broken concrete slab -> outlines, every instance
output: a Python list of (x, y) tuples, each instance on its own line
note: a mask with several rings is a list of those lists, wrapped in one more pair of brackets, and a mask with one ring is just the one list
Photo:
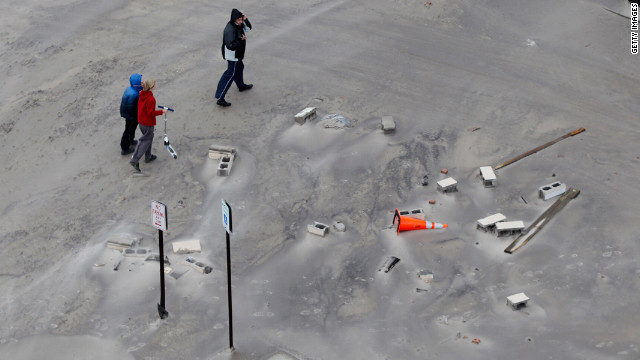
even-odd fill
[(539, 197), (546, 201), (547, 200), (557, 196), (563, 195), (567, 190), (567, 186), (563, 183), (557, 181), (555, 182), (538, 188), (539, 192)]
[(201, 273), (206, 274), (210, 273), (212, 271), (212, 267), (207, 265), (204, 263), (199, 261), (192, 257), (189, 257), (185, 259), (184, 263), (195, 269)]
[(326, 233), (328, 233), (329, 229), (330, 228), (326, 225), (315, 221), (313, 225), (309, 224), (307, 227), (308, 232), (319, 236), (324, 237)]
[(452, 192), (457, 191), (457, 181), (451, 177), (444, 179), (437, 182), (438, 191), (439, 190), (446, 193), (447, 192)]
[(234, 156), (235, 156), (237, 152), (236, 149), (230, 146), (211, 145), (210, 144), (208, 157), (213, 160), (217, 160), (221, 159), (222, 156), (227, 156), (230, 154)]
[(519, 293), (507, 297), (507, 304), (513, 308), (515, 310), (517, 310), (522, 307), (526, 306), (527, 302), (531, 299), (528, 297), (523, 293)]
[(199, 240), (188, 240), (184, 241), (172, 242), (173, 252), (177, 254), (183, 254), (195, 252), (201, 252), (201, 245)]
[(433, 277), (433, 272), (429, 270), (422, 270), (418, 271), (418, 277), (426, 283), (430, 283), (433, 281), (434, 275)]
[(484, 167), (480, 167), (480, 174), (483, 180), (483, 183), (484, 187), (495, 187), (497, 184), (497, 178), (491, 166), (482, 166)]
[(386, 133), (391, 133), (395, 131), (395, 126), (396, 128), (395, 122), (392, 116), (382, 116), (381, 121), (381, 127), (385, 134)]
[(315, 107), (307, 107), (301, 111), (297, 114), (296, 114), (294, 118), (296, 122), (302, 125), (303, 124), (308, 120), (311, 120), (317, 116)]
[(113, 249), (121, 251), (126, 248), (130, 248), (133, 247), (142, 240), (142, 237), (128, 233), (118, 233), (111, 236), (107, 241), (107, 247)]
[(524, 228), (524, 223), (521, 221), (510, 221), (506, 222), (502, 221), (504, 222), (499, 222), (495, 224), (496, 231), (498, 237), (515, 234), (521, 233)]
[(477, 229), (481, 229), (485, 231), (492, 230), (496, 229), (495, 228), (496, 223), (503, 221), (507, 218), (507, 217), (500, 213), (496, 213), (496, 214), (491, 215), (481, 219), (477, 220)]

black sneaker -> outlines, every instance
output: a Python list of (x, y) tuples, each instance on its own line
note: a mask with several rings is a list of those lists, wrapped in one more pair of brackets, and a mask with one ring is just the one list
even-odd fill
[(121, 155), (123, 156), (133, 153), (134, 151), (133, 149), (129, 148), (130, 149), (125, 149), (121, 150)]
[(139, 167), (139, 163), (137, 162), (130, 162), (130, 164), (136, 171), (141, 172), (140, 168)]
[(131, 145), (129, 145), (135, 147), (137, 145), (138, 141), (138, 140), (135, 139), (131, 141)]
[(230, 103), (226, 101), (224, 100), (226, 99), (220, 99), (215, 103), (220, 106), (225, 107), (231, 106), (231, 103)]
[(240, 93), (241, 92), (249, 90), (253, 87), (253, 84), (245, 84), (243, 87), (239, 88)]
[(144, 162), (147, 163), (154, 161), (156, 158), (157, 160), (157, 156), (152, 154), (149, 158), (145, 158)]

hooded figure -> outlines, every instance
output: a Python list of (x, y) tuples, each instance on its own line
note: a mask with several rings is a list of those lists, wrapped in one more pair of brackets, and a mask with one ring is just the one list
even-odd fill
[(139, 93), (142, 89), (141, 80), (143, 75), (139, 74), (132, 74), (130, 77), (130, 86), (126, 88), (122, 97), (120, 108), (120, 114), (125, 120), (125, 128), (121, 140), (121, 154), (125, 155), (129, 154), (134, 151), (130, 149), (131, 145), (135, 146), (137, 142), (135, 139), (135, 132), (138, 125), (137, 117)]
[(230, 20), (226, 25), (223, 34), (223, 42), (221, 48), (223, 58), (228, 61), (228, 67), (221, 77), (217, 87), (215, 97), (218, 99), (217, 104), (224, 107), (232, 105), (225, 100), (225, 96), (232, 83), (235, 82), (241, 92), (252, 88), (253, 84), (245, 84), (243, 78), (243, 71), (244, 67), (243, 60), (245, 54), (246, 44), (246, 34), (253, 28), (246, 15), (234, 8), (231, 12)]

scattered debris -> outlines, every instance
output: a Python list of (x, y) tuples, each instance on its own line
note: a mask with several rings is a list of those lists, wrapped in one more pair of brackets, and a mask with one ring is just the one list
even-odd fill
[(539, 192), (539, 197), (545, 201), (556, 196), (559, 196), (565, 193), (567, 189), (566, 185), (560, 182), (555, 182), (538, 188)]
[(185, 259), (185, 263), (198, 271), (204, 274), (208, 274), (212, 271), (212, 267), (205, 264), (199, 261), (192, 257), (189, 257)]
[(511, 254), (523, 246), (539, 231), (547, 224), (552, 217), (556, 214), (571, 200), (579, 196), (580, 190), (572, 188), (569, 188), (565, 194), (564, 194), (528, 227), (523, 234), (517, 237), (504, 251), (505, 252)]
[(477, 229), (480, 229), (486, 231), (493, 231), (495, 228), (495, 224), (499, 222), (504, 221), (507, 217), (500, 213), (496, 213), (496, 214), (491, 215), (481, 219), (477, 220)]
[(416, 292), (418, 293), (427, 292), (429, 291), (426, 289), (416, 288)]
[(435, 199), (431, 199), (427, 202), (429, 202), (429, 204), (433, 205), (437, 202), (436, 201)]
[(346, 227), (344, 223), (341, 221), (335, 221), (333, 225), (334, 230), (338, 231), (339, 232), (344, 232), (346, 231)]
[(113, 249), (117, 249), (115, 250), (121, 251), (126, 248), (130, 248), (136, 245), (142, 238), (138, 236), (128, 233), (119, 233), (115, 234), (107, 240), (107, 247)]
[(389, 256), (378, 270), (379, 271), (383, 271), (387, 274), (400, 260), (400, 259), (394, 256)]
[(422, 182), (422, 186), (428, 186), (429, 182), (428, 184), (428, 177), (426, 174), (423, 178)]
[(421, 270), (419, 271), (418, 272), (418, 277), (426, 283), (428, 283), (428, 284), (432, 282), (434, 277), (433, 276), (433, 272), (428, 270)]
[(177, 280), (178, 279), (182, 276), (187, 272), (188, 272), (188, 269), (182, 272), (172, 271), (169, 273), (169, 277), (170, 276)]
[(400, 216), (404, 216), (422, 220), (425, 220), (425, 214), (423, 209), (422, 208), (418, 208), (418, 209), (409, 210), (399, 211)]
[[(145, 261), (158, 261), (159, 263), (160, 259), (161, 259), (159, 254), (155, 253), (150, 253), (145, 259)], [(170, 265), (169, 257), (166, 255), (164, 257), (164, 263), (168, 265)]]
[(395, 131), (395, 122), (392, 116), (382, 116), (381, 121), (381, 126), (384, 133), (390, 133)]
[(522, 221), (510, 221), (506, 222), (505, 221), (501, 222), (496, 222), (495, 226), (498, 238), (499, 237), (507, 235), (511, 235), (521, 233), (525, 226)]
[(147, 248), (141, 248), (133, 249), (129, 248), (127, 249), (123, 249), (122, 252), (123, 255), (129, 257), (145, 257), (151, 253), (151, 250)]
[(517, 310), (522, 307), (526, 306), (527, 302), (529, 301), (529, 297), (528, 297), (523, 293), (519, 293), (507, 297), (507, 305), (512, 306), (513, 310)]
[(325, 128), (330, 128), (341, 129), (346, 127), (349, 128), (353, 127), (355, 121), (348, 119), (341, 115), (337, 114), (328, 114), (322, 118), (319, 124)]
[(573, 136), (585, 131), (585, 128), (579, 128), (556, 139), (533, 149), (513, 158), (493, 167), (494, 170), (497, 170), (501, 168), (511, 164), (525, 157), (537, 152), (558, 142), (569, 137)]
[(451, 177), (444, 179), (437, 182), (438, 187), (438, 191), (439, 190), (446, 193), (447, 192), (452, 192), (457, 191), (457, 181)]
[(199, 240), (189, 240), (185, 241), (181, 241), (172, 243), (173, 252), (177, 254), (183, 254), (195, 252), (201, 252), (201, 245)]
[(294, 120), (301, 125), (305, 123), (307, 120), (311, 120), (313, 119), (317, 116), (315, 107), (307, 107), (294, 116)]
[(475, 344), (480, 344), (481, 340), (478, 338), (474, 338), (470, 341)]
[(491, 166), (484, 166), (479, 168), (480, 170), (480, 174), (483, 180), (483, 183), (484, 187), (495, 187), (497, 184), (497, 179), (495, 174)]
[(313, 225), (309, 224), (307, 227), (308, 232), (323, 237), (328, 233), (329, 229), (330, 228), (326, 225), (315, 221)]
[(524, 197), (522, 196), (520, 196), (522, 200), (525, 204), (528, 204)]
[(113, 271), (118, 271), (120, 265), (122, 260), (122, 258), (119, 258), (116, 262), (113, 267)]
[(448, 174), (448, 169), (444, 168), (442, 170), (441, 168), (441, 173), (444, 174)]
[(236, 155), (236, 149), (232, 147), (216, 145), (214, 144), (215, 145), (211, 145), (210, 144), (208, 157), (213, 160), (217, 160), (221, 159), (222, 156), (227, 156), (230, 154)]
[(94, 263), (94, 265), (92, 266), (96, 267), (100, 267), (105, 266), (105, 263)]
[(478, 127), (473, 127), (469, 129), (471, 132), (474, 132), (482, 128)]

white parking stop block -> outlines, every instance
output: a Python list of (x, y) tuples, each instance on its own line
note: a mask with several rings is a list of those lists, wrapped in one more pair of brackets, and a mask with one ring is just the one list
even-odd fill
[(182, 254), (194, 252), (201, 252), (201, 245), (199, 240), (188, 240), (184, 241), (172, 242), (173, 252), (177, 254)]
[(483, 180), (483, 185), (486, 187), (495, 187), (497, 184), (497, 179), (492, 167), (490, 166), (482, 166), (484, 167), (480, 167), (480, 173)]
[(395, 131), (395, 122), (392, 116), (382, 116), (381, 121), (381, 126), (384, 133), (390, 133)]
[(317, 116), (315, 107), (307, 107), (301, 111), (297, 114), (296, 114), (294, 118), (296, 122), (302, 125), (303, 124), (308, 120), (310, 120), (316, 117)]
[(324, 237), (326, 233), (328, 233), (329, 229), (330, 228), (326, 225), (315, 221), (313, 225), (309, 224), (307, 228), (310, 233), (323, 237)]
[(417, 208), (419, 209), (407, 210), (399, 211), (399, 215), (409, 217), (421, 220), (426, 220), (425, 213), (423, 209), (421, 208)]
[(560, 182), (556, 182), (543, 186), (539, 188), (539, 197), (545, 200), (545, 201), (556, 196), (561, 195), (565, 193), (567, 189), (566, 185)]
[(519, 309), (520, 307), (524, 307), (530, 299), (531, 298), (527, 297), (524, 293), (519, 293), (507, 297), (507, 304), (510, 306), (515, 310)]
[(451, 177), (444, 179), (437, 182), (437, 186), (438, 190), (445, 192), (450, 192), (457, 191), (457, 181)]
[(524, 228), (524, 223), (521, 221), (511, 221), (507, 222), (499, 222), (495, 224), (496, 232), (497, 232), (497, 236), (501, 236), (514, 234), (521, 233)]
[(507, 218), (507, 217), (500, 213), (496, 213), (496, 214), (491, 215), (481, 219), (477, 220), (477, 228), (486, 231), (495, 229), (496, 222), (497, 223), (503, 221)]

